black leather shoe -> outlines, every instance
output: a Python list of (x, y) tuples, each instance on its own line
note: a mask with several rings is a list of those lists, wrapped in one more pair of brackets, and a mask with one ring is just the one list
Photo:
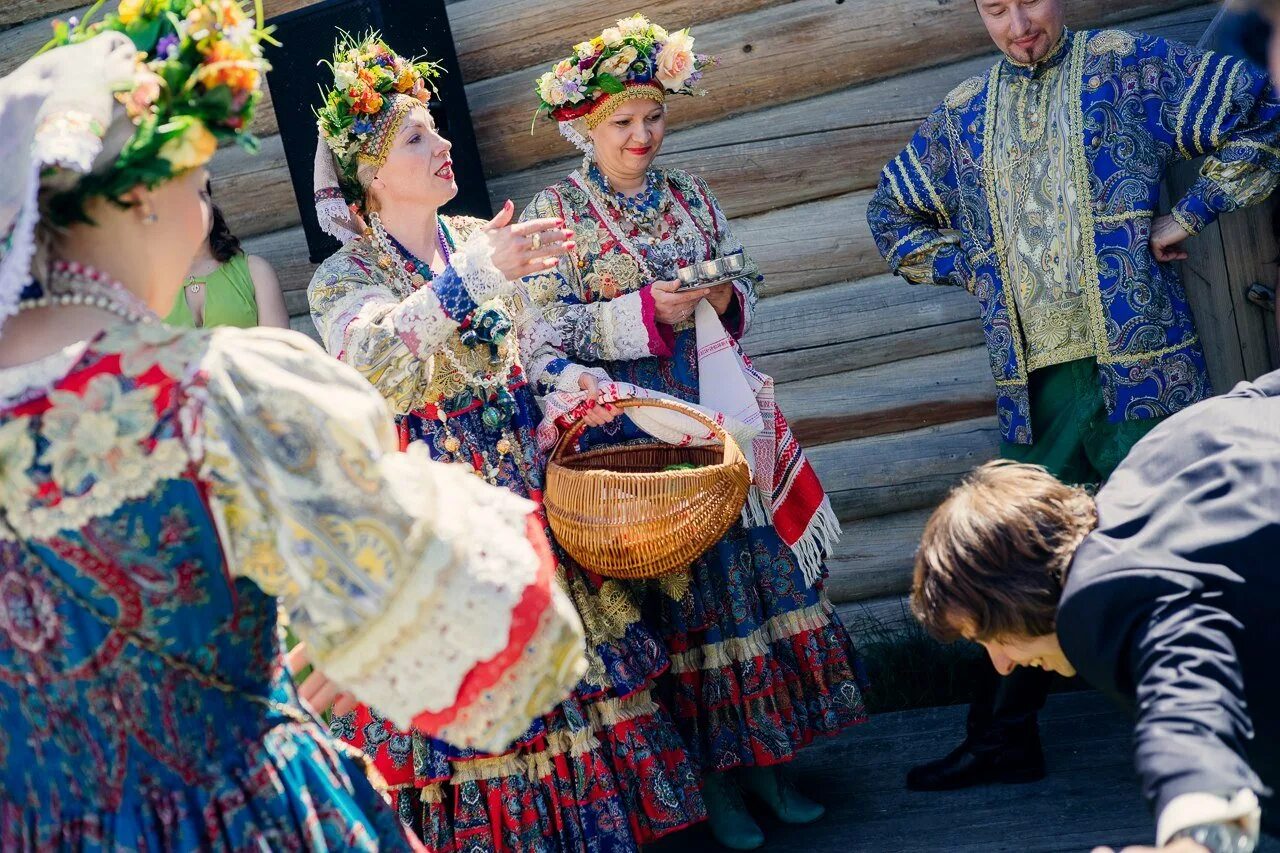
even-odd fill
[(989, 784), (1020, 784), (1038, 781), (1046, 775), (1045, 763), (1039, 737), (991, 748), (984, 746), (978, 750), (969, 739), (944, 758), (915, 767), (907, 775), (907, 789), (914, 791), (944, 791)]

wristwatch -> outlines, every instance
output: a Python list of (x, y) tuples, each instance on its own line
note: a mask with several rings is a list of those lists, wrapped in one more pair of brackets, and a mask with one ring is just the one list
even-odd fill
[(1212, 853), (1253, 853), (1257, 841), (1237, 823), (1211, 823), (1189, 827), (1174, 834), (1170, 840), (1187, 839), (1199, 844)]

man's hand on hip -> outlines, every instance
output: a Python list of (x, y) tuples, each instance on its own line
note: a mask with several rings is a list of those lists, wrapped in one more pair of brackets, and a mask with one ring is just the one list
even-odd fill
[(1150, 241), (1152, 255), (1161, 263), (1188, 259), (1189, 255), (1181, 244), (1191, 236), (1171, 215), (1163, 215), (1155, 218), (1152, 224), (1152, 231)]

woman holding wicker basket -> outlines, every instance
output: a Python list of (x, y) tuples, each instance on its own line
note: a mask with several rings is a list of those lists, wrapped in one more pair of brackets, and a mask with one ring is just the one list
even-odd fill
[[(774, 403), (772, 380), (751, 368), (736, 342), (750, 327), (760, 277), (705, 182), (685, 172), (653, 168), (666, 128), (666, 100), (670, 95), (699, 94), (698, 82), (715, 61), (693, 52), (689, 31), (668, 32), (637, 14), (581, 44), (536, 82), (540, 111), (558, 120), (562, 133), (586, 154), (581, 168), (536, 196), (523, 218), (560, 218), (574, 230), (573, 247), (554, 269), (525, 279), (530, 292), (559, 333), (569, 357), (605, 371), (619, 383), (700, 405), (723, 423), (734, 423), (754, 470), (742, 519), (692, 564), (657, 581), (641, 583), (646, 621), (661, 632), (674, 661), (661, 690), (703, 772), (704, 794), (716, 839), (737, 850), (760, 846), (764, 835), (743, 806), (740, 787), (758, 795), (784, 822), (805, 823), (821, 817), (823, 807), (801, 796), (777, 769), (818, 735), (830, 735), (864, 719), (859, 666), (852, 643), (823, 591), (824, 558), (840, 531), (830, 504)], [(602, 448), (645, 440), (634, 418), (583, 431), (577, 447)], [(562, 393), (550, 399), (552, 413), (572, 410), (576, 396)]]

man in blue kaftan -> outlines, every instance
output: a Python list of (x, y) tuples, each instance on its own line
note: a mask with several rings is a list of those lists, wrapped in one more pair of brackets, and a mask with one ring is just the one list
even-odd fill
[[(1212, 395), (1203, 351), (1182, 284), (1170, 262), (1187, 256), (1179, 245), (1224, 213), (1267, 199), (1280, 180), (1280, 106), (1263, 70), (1241, 60), (1149, 36), (1119, 31), (1070, 31), (1064, 26), (1064, 0), (978, 0), (979, 13), (1004, 57), (988, 73), (963, 81), (923, 123), (905, 150), (888, 164), (867, 213), (871, 229), (892, 270), (912, 283), (963, 287), (978, 298), (996, 387), (1002, 457), (1043, 465), (1065, 483), (1101, 484), (1135, 443), (1160, 420)], [(1024, 668), (1001, 680), (985, 666), (964, 743), (949, 755), (911, 771), (908, 787), (935, 791), (997, 781), (1032, 781), (1045, 775), (1036, 717), (1048, 691), (1048, 674)], [(1164, 175), (1174, 163), (1206, 155), (1200, 177), (1167, 215), (1156, 215)]]

